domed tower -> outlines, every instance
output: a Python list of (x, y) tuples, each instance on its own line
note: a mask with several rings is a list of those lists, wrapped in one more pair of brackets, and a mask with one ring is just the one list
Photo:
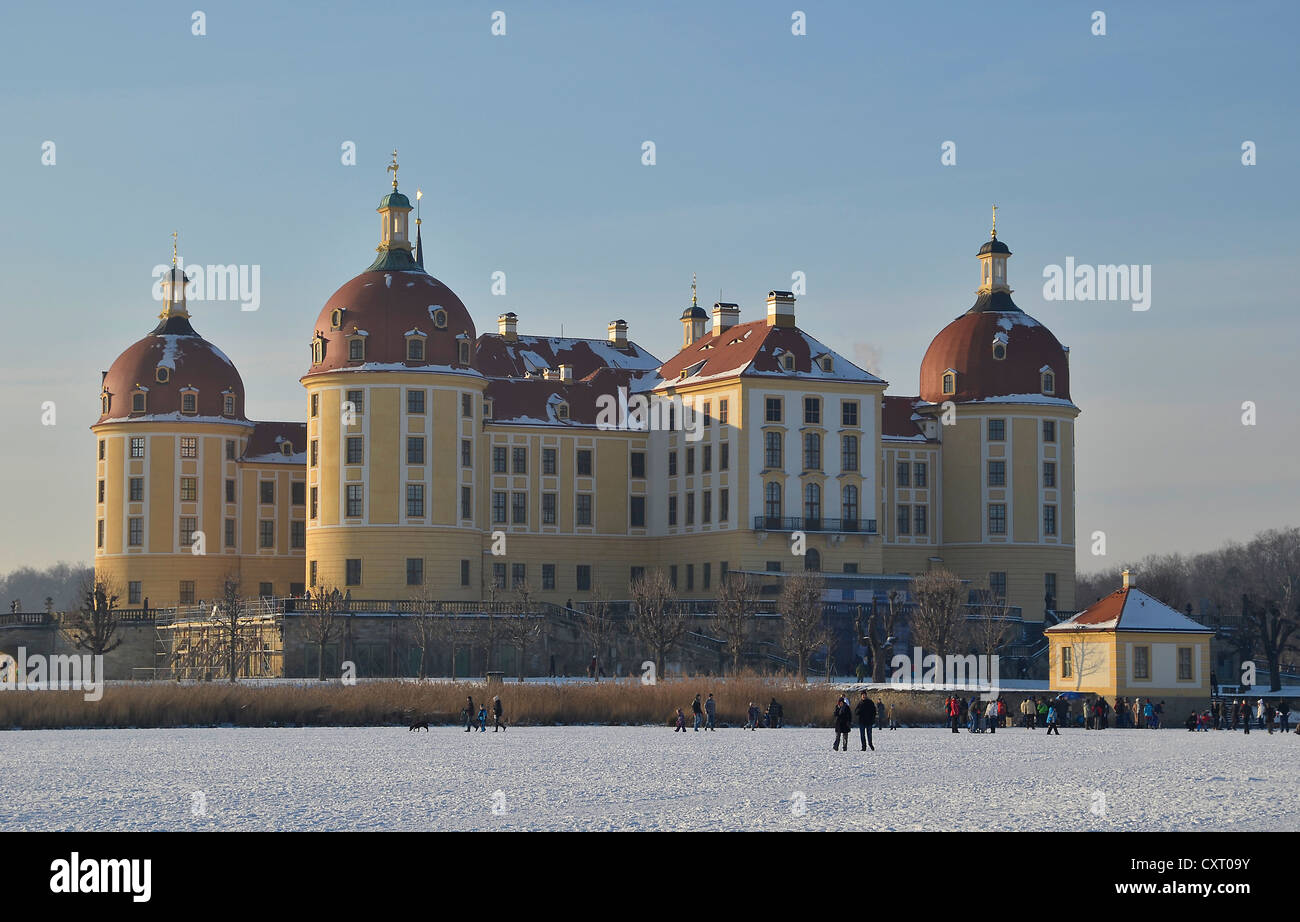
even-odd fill
[(164, 607), (218, 597), (224, 578), (239, 569), (238, 545), (224, 541), (222, 518), (236, 515), (225, 485), (255, 426), (245, 417), (244, 386), (238, 371), (222, 351), (199, 335), (191, 324), (185, 298), (186, 278), (174, 250), (172, 266), (161, 282), (164, 309), (154, 330), (125, 350), (102, 375), (101, 416), (91, 428), (97, 439), (95, 573), (120, 594), (122, 607), (140, 607), (147, 598), (151, 607)]
[(946, 568), (1018, 606), (1027, 621), (1043, 620), (1047, 609), (1074, 611), (1075, 508), (1074, 422), (1080, 411), (1070, 398), (1068, 351), (1047, 328), (1015, 305), (1007, 275), (1008, 246), (996, 237), (995, 223), (989, 240), (978, 249), (981, 277), (974, 306), (946, 326), (930, 343), (920, 369), (920, 397), (930, 405), (924, 413), (938, 417), (942, 457), (942, 557)]
[(334, 586), (358, 599), (407, 599), (427, 592), (438, 598), (478, 598), (481, 538), (475, 469), (480, 451), (485, 382), (474, 366), (475, 326), (460, 297), (426, 271), (413, 254), (407, 225), (412, 204), (398, 189), (397, 161), (394, 153), (392, 190), (380, 200), (381, 237), (375, 262), (336, 291), (321, 309), (311, 338), (311, 365), (301, 379), (308, 398), (308, 584)]
[(683, 326), (683, 348), (687, 347), (704, 336), (709, 319), (707, 313), (698, 305), (695, 274), (692, 276), (692, 294), (691, 305), (684, 310), (680, 318)]

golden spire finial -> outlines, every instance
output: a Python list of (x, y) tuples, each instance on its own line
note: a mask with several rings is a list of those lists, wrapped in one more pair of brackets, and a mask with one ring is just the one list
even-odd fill
[(416, 204), (417, 217), (416, 221), (417, 225), (421, 225), (420, 210), (420, 201), (422, 198), (422, 189), (418, 188), (416, 197), (417, 205)]
[(697, 292), (696, 273), (692, 272), (692, 307), (698, 306), (697, 297)]
[(992, 207), (992, 222), (991, 239), (996, 239), (996, 217), (997, 207), (995, 203)]
[(398, 171), (399, 167), (397, 157), (397, 149), (395, 148), (392, 154), (392, 162), (385, 170), (393, 173), (392, 185), (395, 192), (398, 187)]
[(178, 245), (177, 241), (178, 237), (178, 233), (174, 230), (171, 235), (173, 238), (173, 248), (172, 265), (174, 268), (177, 264), (178, 258)]

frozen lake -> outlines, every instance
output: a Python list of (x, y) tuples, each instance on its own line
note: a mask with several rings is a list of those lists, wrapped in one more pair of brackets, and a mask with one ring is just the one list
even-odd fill
[(460, 729), (353, 728), (21, 731), (0, 733), (0, 830), (252, 830), (637, 829), (870, 830), (957, 829), (1300, 830), (1296, 734), (1066, 730), (1059, 738), (1015, 728), (984, 736), (930, 729), (876, 731), (876, 752), (858, 752), (855, 729), (850, 753), (831, 751), (831, 730), (674, 732), (660, 728), (522, 728), (469, 735)]

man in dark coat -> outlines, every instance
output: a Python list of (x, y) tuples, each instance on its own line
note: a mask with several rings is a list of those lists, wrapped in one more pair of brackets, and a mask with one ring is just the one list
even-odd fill
[(848, 737), (852, 727), (852, 710), (844, 696), (839, 696), (834, 712), (835, 738), (833, 749), (838, 750), (842, 738), (844, 746), (844, 751), (848, 752)]
[(855, 709), (855, 713), (858, 721), (863, 752), (869, 748), (874, 751), (871, 734), (873, 725), (876, 719), (878, 711), (877, 705), (871, 701), (867, 692), (861, 693), (861, 698)]
[(701, 697), (698, 693), (692, 703), (692, 710), (694, 722), (693, 731), (698, 732), (703, 721)]
[(476, 712), (472, 696), (467, 696), (466, 713), (467, 717), (466, 732), (471, 732), (476, 715)]
[(505, 730), (506, 726), (502, 719), (503, 715), (503, 706), (499, 696), (494, 696), (493, 703), (494, 727), (494, 733), (500, 730)]

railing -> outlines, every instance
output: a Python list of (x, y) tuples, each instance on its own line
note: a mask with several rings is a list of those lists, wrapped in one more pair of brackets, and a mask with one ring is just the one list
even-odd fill
[(803, 517), (773, 517), (758, 515), (753, 519), (753, 530), (761, 531), (791, 532), (795, 531), (877, 535), (877, 523), (876, 519)]
[[(41, 612), (15, 612), (0, 614), (0, 627), (20, 625), (25, 626), (43, 626), (57, 623), (61, 613)], [(118, 622), (133, 623), (149, 623), (170, 618), (175, 610), (169, 609), (160, 609), (126, 608), (128, 609), (113, 609), (113, 616)]]

